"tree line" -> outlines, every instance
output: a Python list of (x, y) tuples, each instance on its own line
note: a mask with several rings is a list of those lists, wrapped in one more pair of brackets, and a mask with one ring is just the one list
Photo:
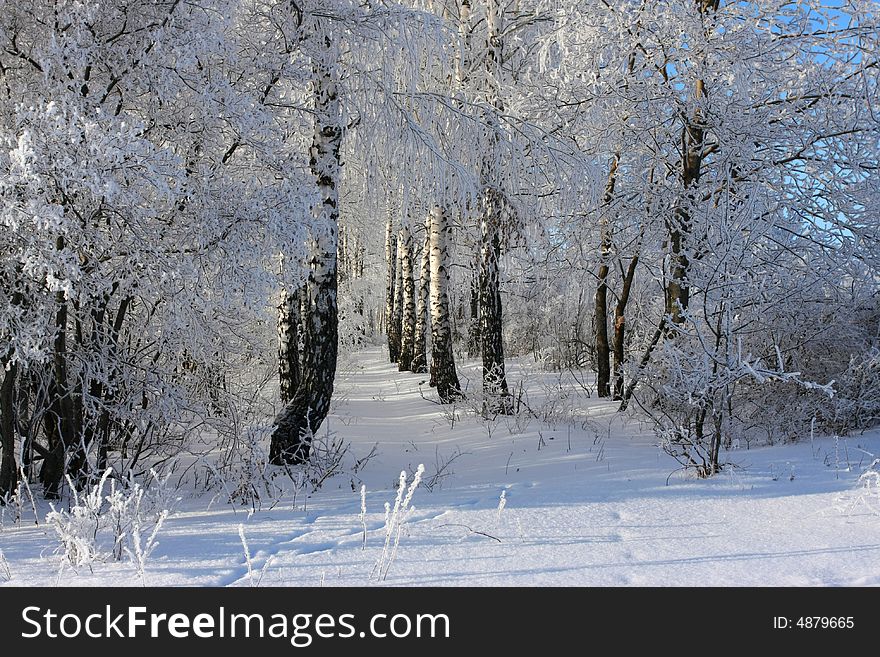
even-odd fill
[[(260, 409), (251, 420), (270, 429), (268, 460), (277, 465), (304, 463), (330, 409), (340, 345), (358, 347), (385, 336), (389, 358), (402, 371), (428, 374), (442, 404), (477, 395), (487, 418), (516, 411), (504, 364), (508, 357), (530, 355), (549, 368), (596, 371), (594, 393), (650, 420), (668, 452), (705, 477), (719, 471), (721, 448), (735, 441), (793, 440), (808, 427), (838, 432), (869, 427), (880, 412), (877, 285), (877, 6), (872, 2), (671, 0), (663, 1), (414, 0), (409, 2), (116, 0), (99, 3), (6, 3), (0, 16), (0, 199), (0, 360), (0, 496), (13, 492), (22, 476), (40, 482), (47, 497), (58, 497), (66, 476), (80, 486), (111, 464), (131, 473), (184, 448), (224, 422), (239, 432), (243, 406)], [(465, 354), (482, 362), (481, 390), (466, 390), (455, 362)]]

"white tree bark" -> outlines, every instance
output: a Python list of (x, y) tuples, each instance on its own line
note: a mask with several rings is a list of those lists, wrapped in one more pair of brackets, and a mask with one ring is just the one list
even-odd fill
[(331, 33), (318, 34), (321, 47), (314, 63), (314, 90), (315, 112), (314, 132), (310, 155), (310, 168), (315, 177), (320, 197), (320, 205), (315, 209), (316, 227), (309, 253), (310, 274), (304, 289), (305, 315), (303, 325), (305, 344), (301, 365), (302, 379), (293, 397), (276, 419), (270, 451), (270, 461), (275, 464), (292, 464), (305, 462), (309, 456), (312, 439), (329, 411), (336, 368), (338, 347), (337, 262), (338, 238), (338, 189), (340, 169), (340, 149), (343, 131), (341, 122), (337, 83), (338, 47)]
[(413, 240), (412, 231), (409, 223), (405, 223), (399, 234), (398, 241), (401, 253), (400, 264), (402, 283), (401, 351), (399, 361), (399, 371), (411, 371), (414, 351), (416, 324), (416, 311), (415, 288), (413, 277), (414, 270), (413, 255)]
[(396, 348), (396, 357), (393, 362), (399, 363), (402, 349), (403, 325), (404, 308), (403, 310), (404, 293), (403, 270), (402, 262), (403, 258), (403, 245), (399, 235), (395, 236), (394, 267), (394, 286), (393, 311), (391, 319), (392, 323), (388, 333), (393, 336)]
[(425, 237), (420, 261), (419, 280), (417, 291), (417, 301), (415, 334), (412, 365), (412, 372), (417, 373), (427, 373), (426, 337), (428, 326), (428, 313), (431, 275), (430, 270), (430, 252), (431, 214), (427, 213), (424, 226), (425, 232)]
[(292, 292), (285, 292), (279, 308), (278, 332), (279, 338), (279, 376), (281, 400), (284, 404), (288, 403), (293, 397), (300, 381), (300, 358), (299, 349), (300, 327), (300, 297), (299, 290)]
[(448, 262), (447, 237), (449, 229), (446, 213), (440, 206), (435, 206), (431, 212), (430, 255), (430, 279), (432, 348), (432, 362), (431, 367), (432, 379), (436, 385), (441, 402), (449, 403), (461, 397), (461, 390), (455, 367), (452, 345), (451, 323), (449, 313), (447, 260)]
[(487, 118), (485, 153), (481, 173), (481, 181), (484, 188), (481, 201), (479, 259), (479, 335), (483, 367), (484, 414), (512, 413), (512, 404), (506, 380), (503, 344), (503, 321), (500, 285), (500, 261), (502, 238), (502, 221), (506, 203), (498, 170), (499, 149), (498, 114), (504, 109), (500, 93), (503, 40), (503, 10), (496, 0), (488, 0), (486, 8), (486, 28), (485, 61), (486, 83), (484, 91), (487, 103), (494, 111), (489, 110)]

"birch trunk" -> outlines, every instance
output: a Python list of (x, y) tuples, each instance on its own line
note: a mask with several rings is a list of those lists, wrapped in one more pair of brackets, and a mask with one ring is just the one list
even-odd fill
[(394, 307), (392, 317), (392, 329), (397, 350), (397, 356), (394, 362), (399, 363), (402, 350), (403, 326), (404, 309), (403, 304), (404, 297), (403, 268), (402, 262), (403, 258), (403, 245), (399, 235), (395, 240), (396, 246), (394, 260), (395, 258)]
[(513, 408), (506, 380), (503, 345), (503, 320), (500, 287), (501, 222), (506, 200), (500, 186), (499, 165), (499, 129), (497, 125), (497, 113), (503, 112), (504, 107), (500, 93), (503, 57), (503, 11), (497, 0), (488, 0), (486, 8), (486, 53), (485, 57), (486, 83), (484, 90), (487, 102), (494, 110), (488, 117), (487, 125), (488, 135), (480, 178), (484, 188), (481, 201), (478, 281), (479, 293), (479, 336), (483, 368), (482, 384), (484, 397), (483, 412), (487, 414), (509, 414)]
[(451, 403), (462, 396), (460, 385), (455, 368), (449, 311), (447, 257), (447, 234), (449, 230), (446, 214), (441, 207), (435, 206), (431, 212), (430, 255), (430, 278), (432, 353), (432, 377), (436, 384), (441, 403)]
[(482, 346), (480, 336), (480, 286), (479, 282), (480, 260), (478, 256), (473, 265), (474, 273), (470, 283), (469, 316), (467, 352), (470, 358), (480, 357), (482, 352)]
[(385, 323), (390, 363), (394, 363), (398, 361), (400, 349), (400, 337), (394, 320), (395, 310), (397, 267), (397, 241), (393, 231), (393, 221), (392, 214), (389, 210), (386, 228), (385, 250), (387, 271), (386, 285)]
[(481, 344), (483, 371), (483, 414), (510, 414), (512, 410), (512, 402), (506, 381), (503, 342), (502, 307), (499, 266), (500, 252), (500, 222), (501, 208), (503, 201), (499, 193), (488, 187), (484, 194), (483, 205), (481, 216), (481, 256), (479, 280), (480, 319), (479, 332)]
[(407, 223), (400, 232), (398, 243), (402, 244), (400, 265), (402, 281), (402, 296), (401, 349), (399, 361), (399, 371), (410, 371), (412, 367), (416, 327), (416, 311), (415, 288), (413, 277), (414, 272), (413, 255), (413, 240), (411, 228)]
[(417, 302), (415, 332), (412, 365), (412, 372), (417, 373), (427, 373), (426, 338), (428, 319), (430, 273), (430, 236), (431, 230), (430, 219), (432, 215), (428, 214), (425, 223), (425, 238), (420, 261), (419, 282), (417, 290)]
[(291, 293), (286, 293), (279, 309), (279, 373), (281, 402), (285, 404), (291, 401), (299, 385), (301, 376), (299, 343), (301, 328), (300, 292), (295, 290)]
[(338, 192), (342, 131), (337, 84), (337, 70), (338, 53), (331, 34), (323, 34), (321, 40), (322, 50), (314, 65), (315, 124), (310, 156), (310, 168), (317, 181), (321, 202), (317, 212), (317, 229), (310, 247), (310, 272), (304, 291), (305, 318), (303, 328), (306, 346), (301, 361), (302, 377), (294, 395), (276, 419), (270, 447), (270, 461), (274, 464), (298, 464), (308, 460), (313, 438), (329, 412), (338, 354), (337, 258), (338, 240)]

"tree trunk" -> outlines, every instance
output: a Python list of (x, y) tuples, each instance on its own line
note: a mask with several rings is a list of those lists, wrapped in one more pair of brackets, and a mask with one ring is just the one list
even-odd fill
[(613, 349), (613, 400), (618, 401), (623, 400), (624, 390), (625, 335), (625, 310), (628, 302), (638, 260), (638, 254), (631, 259), (623, 279), (622, 290), (615, 307)]
[[(694, 95), (697, 101), (697, 105), (692, 114), (685, 117), (681, 141), (682, 148), (681, 169), (681, 178), (684, 192), (677, 205), (668, 226), (669, 234), (668, 243), (670, 262), (670, 275), (666, 288), (666, 313), (670, 319), (670, 335), (674, 335), (674, 329), (685, 322), (689, 303), (690, 291), (688, 278), (690, 263), (688, 252), (690, 247), (689, 240), (691, 236), (691, 205), (695, 198), (692, 187), (699, 183), (701, 173), (706, 129), (701, 104), (705, 102), (707, 95), (705, 81), (699, 78), (695, 83)], [(701, 13), (705, 14), (718, 8), (718, 0), (698, 0)]]
[(506, 380), (503, 346), (503, 321), (500, 285), (501, 222), (506, 200), (502, 191), (498, 167), (504, 156), (499, 148), (499, 133), (498, 116), (505, 110), (500, 92), (503, 78), (503, 8), (497, 0), (488, 0), (486, 6), (485, 81), (482, 87), (488, 105), (494, 109), (487, 116), (486, 128), (487, 132), (483, 147), (484, 156), (481, 166), (481, 182), (483, 189), (480, 211), (480, 233), (478, 277), (478, 291), (479, 341), (483, 367), (482, 386), (484, 395), (483, 414), (508, 414), (512, 412), (512, 404)]
[(395, 313), (397, 266), (397, 241), (393, 231), (393, 216), (391, 211), (389, 210), (386, 226), (385, 250), (387, 271), (386, 284), (385, 325), (390, 362), (394, 363), (398, 361), (400, 349), (400, 336), (394, 319)]
[(415, 332), (413, 352), (412, 369), (414, 373), (427, 373), (426, 337), (428, 321), (429, 292), (430, 280), (430, 249), (431, 215), (428, 214), (425, 223), (425, 238), (420, 261), (419, 282), (417, 290), (417, 303)]
[(633, 395), (641, 374), (649, 363), (654, 350), (667, 329), (667, 318), (665, 315), (660, 321), (652, 339), (648, 345), (637, 369), (634, 375), (625, 390), (618, 412), (624, 412), (628, 407), (629, 402)]
[(410, 371), (412, 367), (416, 327), (416, 311), (415, 288), (413, 277), (414, 272), (413, 239), (411, 227), (407, 223), (400, 232), (397, 244), (402, 245), (400, 264), (402, 283), (402, 295), (401, 348), (399, 362), (399, 371)]
[(62, 418), (57, 400), (60, 395), (54, 381), (50, 379), (48, 386), (50, 402), (43, 415), (44, 427), (47, 445), (38, 476), (43, 487), (44, 495), (47, 499), (59, 499), (61, 485), (64, 475), (65, 450), (62, 437)]
[(609, 208), (613, 200), (620, 157), (619, 153), (615, 153), (610, 166), (603, 199), (602, 212), (600, 218), (600, 264), (597, 276), (597, 286), (594, 299), (594, 336), (597, 370), (597, 396), (603, 398), (611, 396), (610, 387), (611, 372), (610, 363), (610, 350), (608, 334), (607, 299), (608, 289), (609, 260), (611, 256), (612, 242)]
[(498, 191), (488, 187), (484, 193), (481, 221), (481, 241), (479, 277), (480, 334), (483, 370), (483, 414), (510, 414), (512, 410), (512, 401), (506, 380), (503, 344), (502, 305), (499, 280), (500, 238), (500, 223), (503, 199)]
[(607, 278), (609, 271), (609, 266), (605, 262), (599, 266), (598, 281), (594, 299), (594, 335), (597, 370), (597, 394), (599, 398), (610, 397), (610, 353), (608, 336), (607, 305)]
[(315, 118), (313, 142), (310, 151), (310, 168), (316, 179), (322, 203), (318, 215), (318, 226), (311, 245), (309, 278), (305, 287), (307, 317), (303, 324), (306, 347), (302, 356), (302, 378), (295, 394), (276, 419), (270, 447), (270, 460), (274, 465), (304, 463), (309, 457), (312, 439), (329, 412), (338, 354), (337, 258), (338, 236), (338, 191), (342, 134), (336, 67), (338, 52), (329, 35), (323, 35), (321, 55), (315, 63)]
[(689, 267), (689, 259), (685, 250), (685, 240), (690, 231), (690, 223), (688, 211), (680, 207), (675, 213), (678, 226), (671, 227), (669, 237), (670, 261), (670, 275), (666, 288), (666, 313), (670, 319), (671, 329), (684, 323), (689, 303), (690, 289), (687, 279)]
[(2, 502), (3, 496), (14, 492), (18, 484), (18, 468), (15, 451), (15, 440), (17, 420), (15, 393), (17, 382), (18, 364), (3, 362), (0, 365), (3, 369), (3, 380), (0, 386), (0, 505)]
[(403, 252), (404, 246), (399, 234), (395, 240), (396, 248), (395, 255), (394, 309), (392, 317), (393, 331), (397, 352), (397, 356), (394, 362), (399, 363), (403, 345), (404, 292), (403, 269)]
[[(51, 364), (49, 406), (44, 416), (47, 440), (47, 453), (44, 458), (39, 477), (47, 499), (58, 499), (65, 472), (66, 451), (77, 443), (76, 437), (78, 432), (74, 422), (73, 392), (68, 381), (67, 352), (67, 332), (68, 302), (63, 292), (59, 291), (56, 295), (55, 335), (53, 346), (53, 359)], [(59, 251), (64, 247), (63, 238), (57, 240)]]
[(467, 353), (472, 359), (480, 356), (482, 348), (480, 333), (480, 286), (479, 281), (480, 259), (477, 257), (473, 266), (474, 274), (471, 279), (470, 290), (469, 309), (470, 313), (468, 333)]
[(447, 234), (449, 230), (446, 214), (440, 206), (435, 206), (431, 212), (430, 255), (430, 280), (432, 349), (432, 371), (441, 403), (451, 403), (462, 396), (460, 385), (455, 368), (449, 312), (447, 257)]
[(350, 238), (348, 232), (345, 227), (340, 227), (338, 235), (337, 258), (337, 274), (338, 286), (343, 286), (351, 280), (350, 271), (351, 262), (350, 243)]
[(301, 379), (300, 352), (299, 344), (301, 328), (300, 290), (295, 290), (290, 293), (285, 292), (282, 302), (279, 308), (279, 377), (281, 402), (286, 405), (293, 397), (299, 385)]

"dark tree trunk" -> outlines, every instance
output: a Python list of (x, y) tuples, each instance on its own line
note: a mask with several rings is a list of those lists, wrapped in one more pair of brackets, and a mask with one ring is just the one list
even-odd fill
[(484, 414), (512, 414), (512, 401), (506, 380), (503, 344), (502, 302), (501, 298), (499, 262), (501, 249), (500, 230), (500, 221), (503, 199), (495, 189), (487, 188), (484, 193), (481, 221), (481, 233), (479, 283), (479, 332), (481, 344), (483, 371)]
[(386, 241), (385, 246), (387, 271), (386, 284), (385, 325), (390, 362), (394, 363), (398, 361), (400, 349), (400, 337), (398, 326), (395, 321), (396, 304), (395, 303), (397, 291), (396, 287), (397, 273), (397, 241), (393, 232), (392, 215), (390, 210), (386, 225)]
[(329, 412), (336, 370), (338, 350), (337, 261), (338, 237), (338, 192), (342, 131), (335, 65), (339, 55), (330, 36), (324, 36), (323, 51), (315, 65), (315, 121), (310, 163), (311, 171), (315, 175), (321, 198), (320, 225), (311, 245), (309, 278), (305, 288), (306, 318), (303, 323), (305, 346), (301, 361), (302, 377), (296, 392), (276, 419), (270, 447), (270, 462), (277, 465), (302, 463), (308, 460), (313, 438)]
[(403, 308), (404, 298), (403, 267), (402, 261), (403, 259), (403, 250), (404, 246), (399, 236), (395, 240), (396, 247), (395, 254), (395, 268), (394, 295), (392, 319), (392, 327), (389, 331), (389, 335), (393, 335), (396, 351), (396, 356), (394, 362), (399, 363), (402, 350), (404, 306)]
[[(55, 336), (53, 346), (53, 356), (50, 379), (49, 396), (50, 403), (45, 415), (44, 425), (46, 430), (47, 448), (39, 477), (44, 489), (44, 495), (49, 499), (57, 499), (60, 495), (61, 484), (66, 471), (65, 462), (67, 451), (77, 443), (78, 430), (75, 424), (75, 412), (72, 389), (69, 383), (67, 361), (67, 337), (68, 303), (63, 292), (57, 292), (56, 297)], [(59, 250), (63, 249), (63, 239), (58, 239)]]
[(398, 243), (401, 252), (400, 264), (402, 284), (401, 341), (401, 347), (398, 365), (399, 371), (411, 371), (413, 359), (416, 327), (416, 311), (415, 288), (413, 277), (414, 272), (413, 243), (411, 228), (407, 225), (401, 230)]
[(607, 278), (609, 271), (609, 266), (605, 262), (599, 266), (598, 281), (594, 301), (594, 331), (597, 373), (597, 397), (604, 398), (610, 396), (610, 352), (608, 336), (607, 305)]
[(641, 374), (649, 363), (654, 350), (662, 337), (666, 331), (667, 325), (667, 318), (665, 315), (660, 321), (658, 326), (640, 361), (638, 369), (626, 387), (618, 412), (624, 412), (628, 407), (629, 402), (633, 395)]
[(611, 396), (610, 387), (611, 376), (607, 308), (609, 263), (612, 247), (611, 227), (608, 214), (613, 200), (620, 157), (619, 153), (615, 153), (610, 166), (603, 199), (602, 214), (600, 218), (600, 251), (601, 259), (597, 277), (597, 285), (594, 300), (594, 341), (597, 370), (597, 394), (601, 399)]
[(670, 330), (674, 333), (674, 327), (684, 323), (689, 303), (690, 290), (687, 278), (690, 263), (685, 250), (685, 239), (690, 230), (690, 224), (688, 212), (680, 207), (676, 212), (676, 218), (678, 226), (671, 228), (669, 235), (670, 263), (670, 275), (666, 288), (666, 313), (670, 319)]
[(44, 430), (46, 438), (46, 447), (42, 454), (43, 458), (38, 477), (43, 487), (44, 495), (47, 499), (60, 499), (61, 483), (64, 477), (65, 448), (62, 437), (63, 420), (58, 400), (60, 395), (54, 380), (49, 380), (48, 391), (50, 402), (43, 415)]
[(416, 320), (412, 367), (413, 373), (424, 373), (428, 372), (427, 363), (427, 352), (426, 348), (427, 338), (430, 276), (430, 213), (425, 222), (425, 238), (420, 261), (419, 282), (417, 291), (418, 300), (416, 314)]
[[(681, 177), (684, 193), (676, 207), (668, 229), (669, 233), (668, 244), (670, 260), (670, 274), (666, 289), (666, 313), (670, 319), (670, 335), (674, 335), (674, 329), (685, 322), (689, 304), (690, 290), (688, 278), (690, 263), (688, 252), (692, 228), (691, 223), (691, 206), (694, 201), (693, 186), (699, 183), (704, 154), (705, 129), (703, 115), (698, 107), (686, 121), (682, 131), (682, 144)], [(695, 87), (695, 97), (703, 101), (707, 95), (704, 80), (697, 80)], [(704, 13), (715, 8), (718, 4), (712, 0), (700, 0), (701, 10)]]
[[(22, 381), (18, 381), (19, 366), (13, 359), (13, 351), (10, 344), (5, 350), (0, 362), (0, 374), (3, 378), (0, 387), (0, 498), (11, 493), (17, 488), (19, 468), (16, 458), (15, 439), (19, 429), (19, 423), (23, 410), (19, 404), (26, 403), (26, 394), (17, 394), (19, 390), (27, 390), (27, 372), (23, 373)], [(12, 282), (12, 307), (20, 306), (24, 301), (22, 293), (16, 289)], [(22, 273), (22, 266), (18, 265), (16, 274)]]
[(279, 375), (281, 402), (285, 404), (292, 400), (301, 380), (300, 351), (299, 343), (301, 330), (301, 320), (300, 291), (296, 290), (291, 293), (286, 293), (279, 309)]
[(18, 365), (3, 362), (3, 380), (0, 386), (0, 504), (4, 495), (13, 493), (18, 484), (18, 467), (15, 451), (15, 440), (17, 421), (17, 411), (15, 395), (17, 381)]
[[(119, 336), (132, 299), (128, 297), (122, 300), (115, 315), (108, 319), (108, 312), (112, 294), (119, 288), (115, 283), (112, 288), (91, 311), (92, 334), (89, 348), (92, 354), (102, 354), (108, 368), (103, 378), (89, 378), (87, 388), (91, 404), (87, 409), (82, 402), (82, 394), (77, 394), (78, 402), (75, 409), (76, 423), (79, 428), (75, 443), (67, 446), (68, 451), (66, 469), (77, 488), (82, 489), (91, 484), (106, 468), (107, 452), (110, 437), (111, 421), (109, 409), (116, 400), (116, 381), (118, 374), (117, 364)], [(88, 458), (89, 451), (94, 448), (96, 454), (95, 471), (91, 467)]]
[(621, 293), (615, 306), (613, 348), (613, 400), (618, 401), (623, 400), (624, 390), (625, 338), (625, 311), (629, 299), (638, 260), (638, 254), (632, 258), (624, 275)]
[(470, 317), (469, 321), (467, 351), (468, 355), (472, 358), (480, 357), (482, 346), (480, 334), (480, 285), (479, 280), (480, 260), (478, 257), (474, 265), (474, 274), (471, 279), (469, 305)]

